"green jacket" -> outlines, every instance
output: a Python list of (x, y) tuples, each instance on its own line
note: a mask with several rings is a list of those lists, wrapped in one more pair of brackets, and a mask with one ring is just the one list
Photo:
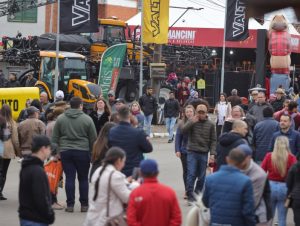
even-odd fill
[(58, 151), (64, 151), (74, 149), (72, 150), (77, 150), (92, 151), (93, 144), (97, 137), (95, 126), (91, 118), (87, 115), (81, 110), (77, 109), (68, 109), (65, 113), (59, 116), (55, 124), (52, 135), (52, 144), (57, 147), (58, 147)]

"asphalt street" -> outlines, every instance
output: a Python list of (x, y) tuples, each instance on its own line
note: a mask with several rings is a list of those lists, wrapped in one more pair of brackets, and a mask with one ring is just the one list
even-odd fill
[[(174, 144), (167, 144), (167, 137), (162, 139), (152, 139), (154, 149), (153, 153), (146, 155), (147, 158), (152, 158), (158, 160), (160, 173), (159, 177), (159, 181), (171, 187), (176, 191), (182, 212), (183, 220), (184, 223), (188, 210), (190, 209), (183, 198), (184, 194), (184, 190), (182, 178), (182, 173), (180, 160), (174, 155)], [(20, 164), (15, 160), (13, 160), (9, 168), (7, 182), (4, 191), (4, 195), (9, 199), (6, 201), (0, 201), (0, 226), (15, 226), (19, 225), (18, 212), (18, 194), (19, 178)], [(80, 205), (78, 199), (78, 188), (77, 186), (76, 195), (75, 213), (67, 213), (61, 210), (56, 211), (56, 219), (53, 225), (58, 226), (64, 226), (68, 225), (77, 226), (82, 226), (85, 218), (86, 214), (80, 212)], [(64, 204), (66, 199), (65, 193), (64, 189), (59, 189), (58, 199), (60, 203)], [(287, 226), (293, 226), (292, 214), (289, 210), (288, 218), (288, 222)]]

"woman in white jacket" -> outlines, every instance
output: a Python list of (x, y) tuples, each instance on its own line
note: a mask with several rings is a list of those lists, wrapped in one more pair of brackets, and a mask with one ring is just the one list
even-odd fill
[[(120, 172), (125, 164), (126, 156), (125, 152), (121, 149), (116, 147), (111, 147), (108, 151), (103, 161), (103, 165), (96, 170), (92, 177), (91, 182), (92, 185), (91, 188), (89, 207), (86, 219), (84, 223), (85, 226), (104, 226), (108, 218), (116, 216), (120, 214), (124, 211), (123, 204), (126, 204), (128, 202), (130, 191), (127, 185), (128, 183), (126, 179), (125, 175)], [(109, 201), (109, 215), (107, 218), (107, 211), (108, 191), (110, 196)], [(111, 180), (109, 186), (109, 178), (111, 174)], [(108, 190), (110, 186), (110, 192)]]

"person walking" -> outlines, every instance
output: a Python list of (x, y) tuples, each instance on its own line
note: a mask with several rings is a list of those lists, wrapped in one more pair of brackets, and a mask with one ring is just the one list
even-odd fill
[(175, 138), (175, 153), (178, 158), (180, 158), (182, 166), (183, 174), (183, 180), (184, 184), (185, 192), (184, 198), (187, 199), (187, 151), (188, 135), (182, 133), (182, 128), (185, 123), (195, 115), (195, 110), (193, 106), (189, 105), (185, 107), (182, 121), (179, 122)]
[(138, 187), (131, 192), (128, 205), (127, 212), (127, 220), (128, 226), (135, 226), (139, 225), (148, 226), (167, 226), (165, 225), (174, 226), (180, 226), (182, 222), (181, 213), (176, 195), (174, 191), (170, 188), (158, 182), (157, 177), (159, 172), (158, 170), (158, 166), (155, 160), (149, 159), (145, 159), (140, 164), (140, 171), (144, 182)]
[(88, 212), (83, 226), (105, 226), (108, 219), (115, 216), (120, 215), (124, 210), (123, 204), (127, 204), (129, 198), (130, 192), (129, 188), (127, 186), (125, 175), (121, 173), (121, 171), (125, 164), (126, 159), (126, 155), (124, 151), (117, 147), (113, 147), (108, 150), (103, 161), (103, 165), (96, 170), (91, 179), (91, 192)]
[(4, 149), (3, 158), (0, 159), (0, 200), (6, 200), (2, 193), (5, 185), (7, 174), (8, 169), (11, 161), (12, 158), (13, 160), (16, 156), (20, 157), (19, 142), (18, 136), (17, 125), (15, 121), (14, 120), (13, 121), (11, 108), (7, 105), (3, 103), (0, 113), (1, 116), (5, 119), (6, 123), (6, 129), (4, 130), (6, 138), (4, 142), (3, 141)]
[(250, 178), (252, 183), (253, 189), (254, 201), (256, 220), (256, 226), (271, 226), (273, 215), (271, 200), (271, 192), (269, 183), (267, 175), (263, 169), (258, 164), (254, 162), (252, 158), (253, 152), (250, 146), (246, 144), (240, 144), (236, 149), (242, 153), (246, 155), (244, 162), (239, 165), (238, 164), (238, 168), (246, 175)]
[(241, 144), (248, 144), (247, 139), (246, 141), (246, 136), (248, 132), (248, 127), (246, 123), (244, 121), (240, 120), (235, 120), (233, 123), (232, 129), (230, 132), (222, 134), (220, 138), (219, 139), (216, 150), (217, 155), (216, 158), (216, 165), (218, 170), (222, 165), (226, 164), (226, 158), (231, 150), (235, 148)]
[(32, 155), (26, 157), (22, 162), (22, 166), (20, 174), (19, 197), (19, 210), (20, 226), (47, 226), (54, 223), (55, 217), (54, 211), (51, 206), (51, 198), (49, 185), (48, 178), (44, 170), (44, 161), (49, 158), (51, 153), (50, 142), (49, 138), (43, 135), (35, 135), (32, 140)]
[(216, 114), (217, 115), (216, 120), (216, 127), (217, 139), (220, 137), (224, 123), (227, 118), (231, 117), (231, 104), (226, 99), (226, 95), (225, 93), (221, 93), (219, 102), (217, 103), (214, 110), (214, 114)]
[(47, 112), (46, 111), (50, 105), (48, 95), (46, 92), (41, 92), (40, 95), (40, 101), (42, 108), (43, 112)]
[(67, 212), (74, 212), (75, 196), (75, 183), (76, 173), (79, 183), (79, 190), (80, 196), (79, 200), (81, 204), (81, 212), (86, 212), (88, 209), (88, 176), (90, 165), (90, 153), (97, 136), (96, 130), (92, 119), (82, 111), (83, 105), (82, 99), (78, 97), (71, 97), (70, 104), (71, 108), (67, 110), (63, 114), (59, 116), (55, 124), (52, 135), (52, 142), (54, 146), (58, 148), (60, 155), (64, 172), (66, 176), (66, 182), (65, 187), (67, 199), (67, 206), (65, 210)]
[(287, 180), (287, 189), (288, 189), (287, 193), (288, 197), (291, 201), (291, 205), (293, 212), (294, 216), (294, 220), (295, 226), (300, 226), (300, 155), (298, 155), (297, 158), (297, 163), (292, 166), (288, 173)]
[(279, 122), (282, 115), (290, 115), (291, 119), (292, 119), (291, 122), (292, 123), (291, 127), (296, 130), (299, 130), (300, 124), (300, 113), (298, 111), (298, 105), (296, 101), (289, 101), (288, 104), (287, 109), (283, 109), (280, 111), (276, 113), (276, 118)]
[(287, 187), (285, 182), (287, 177), (288, 171), (291, 167), (297, 161), (295, 156), (290, 152), (289, 141), (287, 137), (283, 136), (278, 136), (275, 141), (274, 149), (272, 153), (267, 153), (261, 165), (261, 166), (268, 174), (268, 179), (270, 180), (271, 192), (271, 199), (272, 203), (273, 215), (275, 215), (275, 211), (278, 210), (278, 216), (279, 226), (286, 226), (287, 209), (284, 205), (287, 195)]
[(138, 102), (137, 101), (133, 101), (130, 107), (130, 111), (133, 116), (135, 116), (138, 122), (137, 128), (143, 130), (144, 130), (144, 122), (145, 118), (143, 112), (142, 114), (141, 108)]
[(264, 119), (263, 114), (263, 109), (267, 107), (273, 107), (268, 103), (266, 101), (266, 96), (264, 92), (259, 92), (257, 97), (257, 101), (251, 108), (248, 113), (256, 118), (256, 124)]
[(146, 133), (149, 137), (151, 134), (151, 127), (153, 116), (156, 112), (158, 106), (157, 103), (156, 99), (153, 95), (153, 91), (152, 87), (147, 87), (146, 94), (145, 94), (139, 99), (139, 103), (143, 112), (145, 116), (145, 120), (144, 124)]
[[(212, 121), (208, 119), (207, 112), (207, 107), (201, 104), (197, 106), (195, 116), (187, 121), (182, 128), (183, 134), (188, 134), (188, 141), (187, 148), (188, 152), (187, 157), (188, 168), (187, 173), (187, 186), (188, 204), (190, 205), (193, 200), (194, 202), (193, 194), (195, 190), (196, 194), (201, 192), (204, 184), (207, 166), (208, 158), (209, 153), (212, 163), (214, 160), (214, 155), (216, 155), (215, 148), (216, 150), (216, 138), (215, 125)], [(196, 187), (195, 184), (196, 178), (197, 180)]]
[(278, 88), (275, 92), (276, 98), (272, 103), (271, 101), (272, 108), (273, 106), (274, 112), (275, 112), (279, 111), (283, 109), (283, 105), (285, 100), (285, 93), (283, 89), (282, 88)]
[(100, 131), (100, 132), (96, 140), (93, 145), (92, 155), (91, 158), (92, 166), (90, 172), (90, 178), (92, 178), (93, 173), (100, 167), (105, 156), (109, 148), (108, 143), (108, 137), (110, 129), (116, 126), (116, 124), (112, 122), (108, 122), (104, 124), (104, 125)]
[(239, 105), (241, 105), (242, 104), (241, 99), (238, 95), (238, 93), (237, 89), (233, 89), (231, 92), (231, 96), (228, 97), (227, 100), (231, 105), (233, 107)]
[(99, 134), (100, 131), (106, 122), (108, 122), (111, 114), (111, 111), (109, 106), (105, 99), (101, 97), (100, 96), (95, 104), (94, 109), (90, 114), (90, 116), (93, 120), (94, 124), (95, 125), (97, 134)]
[(18, 135), (21, 153), (23, 157), (31, 154), (31, 146), (32, 140), (35, 135), (44, 135), (46, 127), (44, 123), (40, 120), (39, 121), (40, 110), (33, 106), (30, 106), (27, 110), (28, 118), (21, 122), (18, 127)]
[(127, 157), (125, 166), (122, 171), (127, 177), (131, 176), (135, 167), (139, 167), (140, 163), (144, 158), (143, 154), (152, 152), (153, 148), (151, 144), (147, 138), (145, 133), (139, 129), (133, 127), (130, 123), (130, 112), (128, 106), (123, 106), (119, 109), (118, 113), (120, 121), (118, 125), (110, 129), (109, 134), (109, 147), (118, 147), (122, 148), (125, 152)]
[(210, 223), (211, 226), (227, 225), (234, 226), (255, 226), (256, 224), (255, 218), (253, 192), (252, 184), (250, 178), (242, 173), (237, 167), (246, 159), (246, 154), (236, 149), (232, 149), (227, 158), (227, 165), (223, 165), (218, 172), (212, 174), (207, 177), (206, 180), (204, 191), (202, 198), (203, 204), (210, 209), (211, 216)]
[(175, 99), (175, 96), (173, 91), (170, 91), (169, 94), (169, 98), (170, 99), (166, 100), (164, 107), (164, 114), (166, 126), (169, 136), (169, 138), (168, 143), (172, 143), (174, 139), (174, 128), (175, 124), (180, 112), (180, 105), (178, 101), (178, 100)]
[(274, 148), (275, 141), (278, 136), (285, 136), (288, 138), (289, 142), (289, 147), (293, 155), (294, 153), (295, 157), (299, 152), (300, 148), (300, 133), (291, 128), (292, 123), (291, 120), (292, 120), (290, 116), (288, 115), (283, 115), (280, 117), (280, 121), (279, 126), (280, 128), (278, 132), (273, 133), (273, 135), (270, 143), (268, 149), (269, 152), (272, 152)]
[(272, 137), (275, 132), (279, 130), (279, 124), (273, 117), (274, 112), (272, 108), (270, 107), (265, 107), (267, 108), (263, 109), (263, 113), (264, 119), (260, 122), (255, 125), (253, 133), (253, 142), (255, 149), (254, 155), (253, 158), (259, 165), (263, 160), (268, 151), (268, 147), (271, 141)]

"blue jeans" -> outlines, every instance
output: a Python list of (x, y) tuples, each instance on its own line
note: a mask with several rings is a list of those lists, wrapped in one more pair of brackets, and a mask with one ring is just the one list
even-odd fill
[(169, 135), (169, 140), (171, 140), (173, 138), (174, 134), (174, 127), (176, 122), (176, 118), (174, 117), (170, 117), (172, 118), (165, 118), (167, 131)]
[[(197, 193), (201, 192), (203, 188), (205, 180), (207, 165), (208, 157), (208, 153), (198, 153), (190, 151), (188, 151), (187, 156), (187, 192), (188, 198), (189, 200), (193, 200), (193, 195), (194, 191)], [(195, 182), (197, 178), (197, 182), (195, 187)]]
[(145, 131), (148, 136), (150, 136), (151, 132), (151, 127), (153, 116), (153, 114), (151, 114), (149, 115), (144, 117), (144, 123)]
[(271, 193), (271, 198), (273, 213), (273, 217), (275, 214), (276, 208), (278, 212), (278, 220), (279, 226), (286, 226), (286, 222), (287, 210), (284, 205), (286, 199), (287, 193), (287, 188), (286, 183), (282, 182), (280, 182), (270, 181)]
[(88, 193), (89, 191), (88, 176), (90, 165), (90, 151), (73, 150), (61, 151), (61, 158), (64, 174), (65, 172), (66, 178), (65, 188), (67, 199), (67, 207), (73, 207), (75, 203), (75, 186), (76, 172), (78, 177), (79, 185), (79, 190), (80, 196), (79, 200), (82, 206), (88, 206)]
[(36, 222), (31, 221), (23, 219), (20, 219), (20, 226), (48, 226), (48, 224)]

